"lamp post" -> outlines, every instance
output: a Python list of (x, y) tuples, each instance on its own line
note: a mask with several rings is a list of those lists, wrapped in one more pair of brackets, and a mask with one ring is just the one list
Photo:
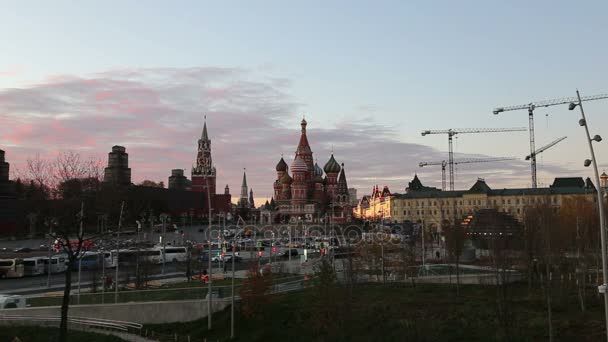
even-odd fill
[(165, 235), (166, 227), (166, 223), (169, 216), (166, 214), (161, 214), (160, 216), (162, 223), (162, 233), (161, 237), (162, 243), (162, 267), (161, 272), (164, 276), (165, 271), (166, 255), (165, 247), (166, 247)]
[(594, 172), (597, 189), (597, 200), (600, 224), (601, 249), (602, 259), (603, 283), (598, 288), (599, 292), (604, 294), (604, 305), (607, 340), (608, 340), (608, 294), (606, 291), (606, 283), (608, 276), (608, 268), (606, 250), (606, 234), (605, 215), (603, 205), (603, 200), (602, 191), (597, 164), (592, 142), (599, 142), (603, 139), (599, 135), (595, 135), (592, 139), (590, 135), (579, 91), (577, 90), (578, 103), (569, 103), (569, 110), (573, 110), (578, 106), (580, 110), (582, 118), (579, 121), (579, 125), (584, 127), (586, 134), (590, 152), (592, 158), (584, 160), (584, 166), (587, 167), (593, 165)]
[(47, 262), (48, 260), (47, 275), (47, 288), (50, 288), (51, 284), (51, 277), (52, 269), (51, 271), (52, 262), (51, 264), (52, 252), (52, 244), (53, 246), (52, 232), (53, 226), (57, 224), (57, 220), (54, 218), (48, 218), (44, 221), (49, 228), (48, 239), (49, 237), (48, 253), (48, 257)]

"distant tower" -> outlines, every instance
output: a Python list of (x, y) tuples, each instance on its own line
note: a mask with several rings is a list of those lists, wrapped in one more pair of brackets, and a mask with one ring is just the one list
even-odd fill
[(249, 207), (248, 202), (248, 188), (246, 178), (246, 174), (244, 170), (243, 176), (241, 189), (240, 198), (238, 204), (239, 207), (243, 208), (247, 208)]
[(186, 177), (184, 175), (184, 170), (182, 169), (174, 169), (171, 171), (171, 175), (168, 179), (168, 188), (170, 189), (181, 190), (186, 190), (188, 187), (188, 181)]
[(208, 136), (206, 122), (206, 116), (205, 118), (204, 125), (201, 137), (198, 141), (198, 148), (196, 162), (196, 166), (192, 168), (191, 176), (192, 178), (192, 190), (199, 192), (209, 192), (212, 197), (216, 194), (216, 170), (212, 163), (211, 150), (211, 142)]
[(253, 194), (253, 190), (251, 187), (249, 194), (249, 204), (250, 208), (255, 209), (254, 199)]
[(600, 183), (602, 188), (607, 188), (608, 186), (608, 175), (604, 172), (603, 172), (600, 177)]
[(5, 151), (1, 150), (0, 151), (0, 183), (3, 183), (8, 182), (9, 178), (9, 167), (10, 167), (9, 163), (5, 161)]
[(110, 184), (122, 186), (127, 186), (131, 184), (131, 170), (128, 166), (128, 155), (125, 147), (116, 145), (112, 147), (112, 151), (108, 155), (108, 165), (104, 171), (104, 182)]
[(226, 195), (230, 195), (230, 190), (228, 184), (226, 184), (225, 189), (225, 190), (224, 194)]

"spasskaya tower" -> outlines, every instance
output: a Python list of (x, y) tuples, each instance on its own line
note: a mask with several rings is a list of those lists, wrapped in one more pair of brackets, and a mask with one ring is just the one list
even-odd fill
[(212, 165), (211, 148), (211, 142), (208, 136), (206, 122), (206, 117), (201, 137), (198, 141), (198, 149), (196, 161), (196, 166), (193, 166), (191, 174), (192, 182), (192, 191), (209, 193), (212, 197), (216, 194), (216, 168)]

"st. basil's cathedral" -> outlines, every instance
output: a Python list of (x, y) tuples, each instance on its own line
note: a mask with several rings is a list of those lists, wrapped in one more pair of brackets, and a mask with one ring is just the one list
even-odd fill
[(295, 157), (291, 165), (291, 177), (289, 173), (290, 168), (282, 157), (276, 166), (277, 178), (274, 183), (274, 194), (273, 198), (276, 209), (272, 214), (271, 222), (278, 223), (297, 222), (301, 220), (310, 223), (321, 223), (325, 222), (342, 223), (350, 222), (352, 218), (352, 208), (350, 204), (344, 164), (340, 165), (335, 159), (333, 153), (323, 168), (313, 161), (313, 153), (309, 144), (306, 132), (307, 122), (303, 119), (301, 123), (301, 133), (300, 140), (295, 153)]

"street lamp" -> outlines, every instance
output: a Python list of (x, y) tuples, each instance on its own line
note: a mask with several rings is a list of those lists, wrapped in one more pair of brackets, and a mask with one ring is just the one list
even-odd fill
[(582, 119), (579, 120), (579, 125), (585, 128), (588, 143), (591, 156), (591, 159), (586, 159), (584, 162), (585, 168), (593, 164), (595, 178), (597, 189), (597, 200), (600, 223), (600, 229), (602, 262), (603, 282), (598, 288), (599, 292), (604, 294), (604, 307), (605, 315), (607, 340), (608, 338), (608, 294), (606, 291), (606, 281), (608, 278), (608, 268), (606, 250), (606, 234), (605, 217), (603, 205), (602, 192), (597, 164), (592, 142), (599, 142), (603, 139), (599, 135), (595, 135), (592, 139), (590, 135), (579, 91), (577, 90), (578, 103), (573, 102), (569, 104), (569, 110), (573, 110), (578, 106), (580, 110)]

